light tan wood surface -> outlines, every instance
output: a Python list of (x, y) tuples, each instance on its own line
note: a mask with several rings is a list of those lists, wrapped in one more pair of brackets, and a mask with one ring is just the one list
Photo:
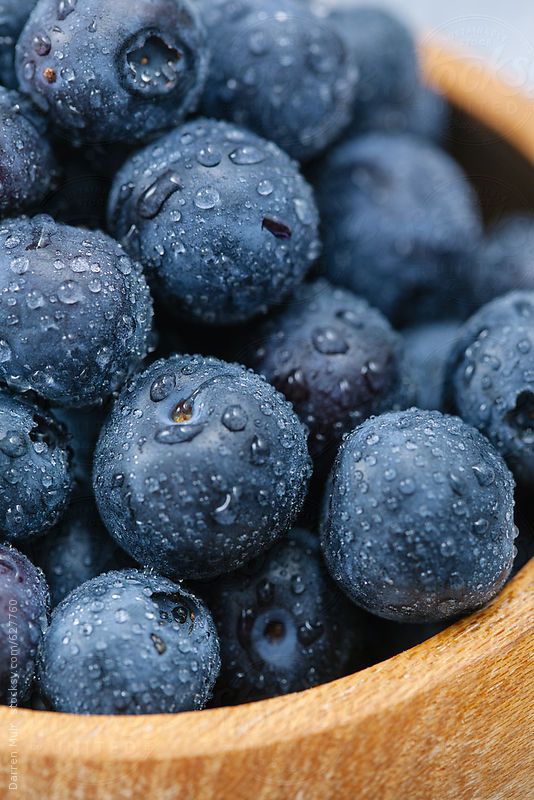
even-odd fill
[[(83, 717), (18, 710), (0, 709), (0, 753), (4, 797), (37, 800), (133, 799), (138, 800), (366, 800), (530, 800), (534, 798), (534, 565), (532, 561), (487, 609), (460, 622), (416, 648), (345, 679), (303, 693), (231, 709), (218, 709), (172, 716), (134, 717)], [(428, 76), (447, 92), (452, 101), (508, 138), (534, 165), (534, 108), (508, 90), (481, 67), (436, 46), (426, 47), (423, 58)], [(17, 757), (18, 792), (8, 792), (7, 780), (12, 752)]]

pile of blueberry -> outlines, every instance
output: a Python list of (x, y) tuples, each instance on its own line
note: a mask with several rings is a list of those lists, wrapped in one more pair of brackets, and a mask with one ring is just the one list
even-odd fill
[(421, 84), (413, 39), (401, 22), (374, 8), (329, 11), (302, 0), (0, 0), (0, 556), (0, 702), (86, 714), (170, 713), (254, 700), (304, 689), (361, 668), (487, 604), (533, 552), (530, 498), (534, 484), (534, 217), (514, 216), (485, 234), (478, 202), (461, 169), (443, 149), (449, 117), (445, 100)]

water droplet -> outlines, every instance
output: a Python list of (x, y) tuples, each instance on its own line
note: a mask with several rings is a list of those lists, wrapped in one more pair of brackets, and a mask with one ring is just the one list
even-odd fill
[(59, 0), (57, 8), (57, 18), (60, 22), (64, 20), (75, 10), (76, 6), (77, 0)]
[(142, 193), (137, 202), (137, 210), (140, 216), (145, 219), (151, 219), (155, 218), (167, 200), (176, 192), (181, 188), (181, 182), (179, 178), (172, 170), (168, 170), (160, 176)]
[(260, 181), (257, 187), (257, 191), (259, 195), (265, 197), (269, 196), (273, 193), (274, 189), (273, 184), (268, 179)]
[(209, 210), (215, 207), (220, 201), (220, 195), (217, 190), (206, 186), (205, 188), (198, 190), (194, 199), (194, 203), (196, 207), (202, 210)]
[(251, 445), (251, 459), (253, 464), (259, 466), (264, 465), (270, 454), (270, 449), (269, 444), (263, 436), (259, 435), (254, 435)]
[(189, 442), (195, 438), (203, 431), (204, 427), (202, 424), (178, 424), (166, 427), (159, 430), (156, 434), (156, 439), (159, 443), (171, 445)]
[(222, 416), (222, 423), (229, 431), (236, 432), (244, 430), (248, 421), (248, 415), (242, 407), (238, 405), (233, 405), (228, 407), (227, 407)]
[(232, 162), (237, 165), (253, 165), (261, 163), (266, 159), (266, 153), (253, 145), (244, 145), (237, 148), (230, 153), (229, 157)]
[(222, 153), (218, 149), (211, 145), (207, 145), (207, 146), (199, 150), (196, 156), (198, 163), (203, 166), (211, 168), (219, 165), (222, 159)]
[(151, 386), (150, 393), (151, 400), (154, 402), (160, 402), (168, 398), (175, 388), (176, 382), (175, 373), (168, 373), (155, 379)]
[(72, 280), (67, 280), (61, 284), (58, 290), (58, 299), (62, 304), (71, 305), (77, 303), (83, 298), (83, 293), (81, 288), (78, 283)]
[(325, 355), (338, 355), (347, 353), (349, 349), (349, 344), (340, 332), (336, 329), (332, 327), (325, 327), (321, 328), (316, 328), (313, 332), (312, 337), (313, 345), (318, 352)]
[(49, 54), (51, 49), (51, 41), (46, 33), (39, 33), (34, 36), (32, 43), (34, 51), (40, 56), (45, 56)]
[(12, 352), (11, 348), (8, 343), (4, 340), (0, 338), (0, 363), (5, 363), (11, 360), (12, 356)]

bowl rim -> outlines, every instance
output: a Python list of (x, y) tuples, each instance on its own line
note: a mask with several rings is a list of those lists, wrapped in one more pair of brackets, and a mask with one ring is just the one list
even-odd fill
[[(500, 655), (532, 640), (534, 629), (534, 559), (520, 571), (495, 600), (484, 609), (459, 621), (427, 641), (388, 660), (336, 681), (301, 692), (244, 705), (170, 715), (124, 716), (84, 716), (6, 707), (0, 708), (0, 729), (7, 738), (10, 726), (16, 725), (19, 749), (26, 754), (38, 753), (40, 759), (56, 760), (59, 753), (63, 762), (83, 758), (84, 763), (98, 766), (102, 761), (127, 763), (149, 758), (154, 763), (221, 755), (225, 753), (275, 747), (283, 742), (296, 744), (334, 729), (338, 736), (369, 724), (376, 718), (452, 683), (480, 662), (489, 665)], [(446, 44), (426, 41), (420, 47), (424, 73), (430, 84), (445, 94), (451, 103), (481, 121), (514, 146), (534, 165), (534, 104), (498, 78), (476, 58), (471, 58)], [(521, 124), (510, 125), (503, 108), (521, 119)], [(0, 751), (9, 751), (8, 738), (0, 744)]]

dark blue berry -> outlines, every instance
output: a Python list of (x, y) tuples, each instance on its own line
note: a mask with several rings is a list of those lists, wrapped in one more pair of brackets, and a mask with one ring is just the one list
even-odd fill
[(327, 278), (364, 296), (395, 323), (405, 325), (426, 319), (464, 314), (469, 305), (465, 274), (481, 236), (481, 224), (473, 193), (459, 167), (449, 156), (432, 145), (409, 135), (371, 134), (349, 140), (332, 151), (316, 172), (316, 192), (321, 215), (324, 244), (323, 270)]
[(517, 214), (507, 217), (491, 231), (481, 247), (475, 270), (472, 272), (473, 298), (476, 308), (500, 296), (516, 290), (534, 290), (534, 215)]
[(512, 568), (516, 533), (514, 522), (514, 481), (503, 460), (487, 439), (459, 419), (436, 412), (414, 410), (387, 414), (365, 422), (345, 439), (333, 470), (330, 493), (326, 495), (322, 531), (322, 546), (332, 575), (346, 593), (359, 605), (374, 614), (397, 621), (428, 622), (444, 620), (481, 607), (491, 600), (503, 586)]
[(166, 579), (148, 572), (126, 570), (107, 573), (83, 584), (75, 590), (55, 609), (41, 648), (39, 660), (39, 685), (45, 701), (53, 710), (82, 714), (131, 714), (173, 713), (203, 708), (209, 698), (220, 668), (219, 645), (214, 623), (206, 607), (189, 592)]
[(335, 9), (330, 18), (345, 41), (359, 73), (358, 90), (354, 100), (351, 130), (358, 132), (376, 129), (376, 120), (381, 115), (385, 116), (386, 112), (403, 114), (418, 89), (418, 65), (415, 44), (412, 34), (396, 16), (378, 7), (349, 7)]
[(0, 390), (0, 475), (2, 479), (2, 490), (0, 494), (0, 532), (4, 538), (14, 542), (36, 536), (51, 528), (58, 520), (66, 507), (71, 487), (65, 432), (51, 415), (41, 407), (13, 395), (4, 390)]
[(300, 283), (318, 254), (318, 217), (311, 190), (299, 173), (297, 166), (277, 146), (233, 125), (209, 120), (196, 120), (177, 129), (132, 157), (118, 173), (110, 197), (110, 226), (127, 251), (148, 269), (157, 295), (177, 313), (189, 319), (210, 323), (225, 324), (245, 321), (281, 300)]
[(18, 92), (6, 90), (0, 86), (0, 216), (12, 215), (27, 209), (45, 198), (51, 187), (56, 176), (56, 163), (50, 146), (45, 135), (45, 127), (39, 115)]
[(60, 523), (45, 536), (30, 543), (29, 547), (24, 548), (31, 560), (43, 570), (49, 586), (52, 608), (56, 606), (73, 590), (90, 579), (109, 571), (134, 567), (135, 563), (116, 544), (111, 538), (102, 523), (88, 488), (86, 495), (76, 495)]
[(403, 330), (407, 359), (410, 366), (416, 394), (416, 404), (420, 409), (443, 410), (443, 395), (447, 360), (451, 351), (461, 324), (455, 320), (447, 320), (442, 322), (432, 322), (419, 325)]
[(335, 288), (320, 279), (315, 283), (301, 287), (290, 302), (256, 330), (245, 357), (247, 363), (285, 395), (310, 431), (309, 447), (316, 466), (330, 468), (343, 434), (355, 427), (368, 417), (394, 408), (409, 405), (411, 400), (407, 377), (402, 338), (394, 331), (380, 313), (370, 308), (367, 302), (344, 290)]
[(184, 0), (90, 0), (39, 0), (17, 44), (17, 72), (21, 87), (52, 119), (64, 136), (75, 143), (102, 141), (139, 141), (179, 123), (196, 104), (206, 76), (208, 57), (204, 33), (193, 4)]
[(99, 403), (121, 386), (128, 373), (146, 355), (152, 315), (151, 302), (147, 286), (138, 266), (132, 262), (119, 245), (104, 234), (56, 224), (50, 217), (39, 216), (32, 219), (24, 218), (0, 222), (0, 288), (2, 299), (0, 306), (0, 379), (16, 390), (24, 392), (31, 390), (55, 404), (71, 407), (81, 407)]
[(22, 554), (10, 546), (0, 545), (0, 703), (14, 708), (29, 698), (34, 679), (37, 650), (47, 625), (48, 603), (48, 591), (43, 574)]
[(296, 159), (305, 160), (317, 155), (336, 138), (350, 120), (358, 75), (343, 39), (329, 20), (320, 17), (306, 4), (289, 0), (201, 0), (199, 6), (208, 31), (211, 50), (211, 63), (202, 103), (203, 112), (208, 116), (230, 119), (275, 142)]
[(266, 549), (291, 527), (303, 503), (310, 469), (305, 430), (286, 400), (260, 377), (240, 366), (210, 358), (177, 356), (157, 362), (132, 380), (119, 397), (103, 429), (95, 454), (94, 485), (101, 518), (116, 541), (137, 561), (176, 578), (205, 578), (234, 570)]
[(215, 690), (215, 701), (220, 705), (243, 703), (306, 689), (342, 676), (355, 667), (363, 641), (364, 623), (355, 610), (331, 580), (324, 566), (317, 537), (302, 529), (295, 529), (264, 556), (237, 572), (219, 579), (207, 588), (208, 605), (212, 608), (220, 639), (222, 664), (220, 677)]
[(446, 399), (448, 407), (487, 436), (507, 461), (517, 480), (531, 486), (534, 481), (534, 290), (510, 293), (482, 307), (461, 329), (450, 356), (447, 369)]
[(0, 84), (9, 88), (17, 88), (17, 81), (15, 70), (15, 46), (21, 32), (37, 0), (0, 0)]

